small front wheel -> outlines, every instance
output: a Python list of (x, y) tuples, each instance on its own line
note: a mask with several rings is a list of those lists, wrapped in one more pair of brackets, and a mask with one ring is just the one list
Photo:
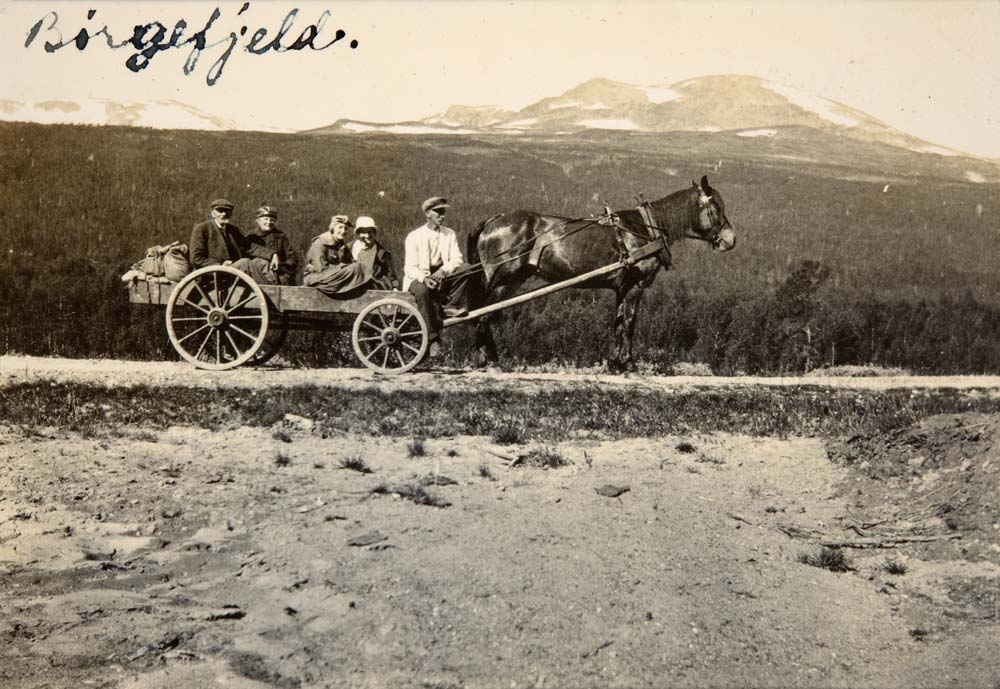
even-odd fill
[(182, 357), (199, 368), (214, 370), (231, 369), (249, 361), (259, 350), (267, 334), (269, 317), (266, 298), (260, 287), (250, 276), (232, 267), (217, 265), (196, 270), (182, 279), (171, 293), (166, 310), (166, 324), (169, 338), (175, 349)]
[(395, 298), (386, 298), (374, 302), (363, 309), (355, 320), (352, 333), (352, 345), (359, 360), (367, 367), (380, 374), (395, 375), (409, 371), (422, 361), (428, 349), (429, 337), (427, 324), (415, 306), (403, 300)]

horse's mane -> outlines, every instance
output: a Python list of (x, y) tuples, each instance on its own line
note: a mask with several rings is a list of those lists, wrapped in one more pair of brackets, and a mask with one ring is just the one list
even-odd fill
[(687, 188), (670, 194), (663, 198), (650, 202), (654, 215), (654, 222), (667, 238), (669, 243), (681, 240), (692, 223), (692, 206), (694, 194), (698, 191), (693, 188)]

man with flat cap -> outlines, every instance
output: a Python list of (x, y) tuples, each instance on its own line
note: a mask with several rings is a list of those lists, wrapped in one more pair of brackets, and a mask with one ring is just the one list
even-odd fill
[(285, 233), (277, 227), (277, 212), (275, 208), (265, 205), (257, 209), (255, 216), (257, 231), (248, 235), (247, 240), (249, 247), (251, 274), (259, 282), (266, 284), (294, 285), (299, 260), (297, 252)]
[(468, 314), (468, 292), (469, 275), (465, 270), (471, 267), (465, 264), (454, 230), (442, 224), (449, 205), (446, 198), (436, 196), (426, 199), (421, 206), (427, 222), (410, 232), (404, 241), (404, 272), (403, 289), (414, 295), (417, 305), (429, 328), (432, 354), (436, 352), (442, 327), (442, 306), (444, 317), (459, 317)]
[(347, 230), (351, 224), (347, 216), (338, 214), (331, 218), (328, 230), (314, 237), (307, 253), (302, 285), (314, 287), (331, 297), (352, 291), (368, 282), (370, 275), (365, 273), (361, 264), (354, 262), (351, 250), (345, 239)]
[(226, 199), (215, 199), (210, 206), (210, 219), (194, 226), (189, 244), (189, 250), (192, 267), (196, 269), (211, 265), (228, 265), (246, 256), (247, 248), (247, 241), (237, 226), (231, 222), (234, 205)]

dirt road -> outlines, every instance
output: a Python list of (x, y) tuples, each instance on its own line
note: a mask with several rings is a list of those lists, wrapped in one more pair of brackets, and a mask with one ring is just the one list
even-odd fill
[(605, 373), (529, 372), (517, 373), (439, 368), (392, 377), (379, 376), (364, 368), (301, 369), (270, 366), (216, 372), (199, 370), (187, 363), (65, 359), (22, 356), (0, 356), (0, 385), (22, 381), (41, 380), (86, 382), (107, 385), (125, 385), (138, 384), (203, 387), (271, 385), (286, 386), (309, 384), (345, 387), (369, 387), (374, 385), (384, 389), (462, 389), (483, 387), (524, 387), (625, 386), (660, 389), (716, 388), (757, 385), (778, 386), (814, 385), (843, 388), (869, 389), (912, 388), (916, 389), (943, 388), (1000, 390), (1000, 376), (896, 376), (854, 377), (813, 375), (802, 377), (754, 377), (615, 375)]
[[(938, 465), (913, 485), (872, 481), (829, 459), (822, 441), (723, 435), (606, 441), (585, 439), (553, 446), (495, 446), (490, 438), (465, 436), (424, 440), (360, 436), (322, 437), (306, 419), (291, 418), (271, 428), (234, 427), (217, 433), (188, 427), (124, 427), (106, 437), (86, 438), (54, 428), (0, 428), (0, 688), (105, 687), (140, 689), (191, 687), (980, 687), (995, 689), (1000, 681), (1000, 545), (995, 535), (948, 530), (947, 514), (905, 515), (886, 490), (919, 490), (920, 505), (935, 506), (946, 476), (959, 479), (1000, 466), (998, 419), (959, 420), (948, 427), (957, 463)], [(59, 361), (1, 357), (0, 386), (26, 380), (85, 380), (111, 386), (133, 382), (205, 385), (253, 383), (389, 386), (704, 385), (707, 379), (641, 379), (617, 377), (427, 373), (382, 381), (363, 371), (268, 371), (207, 374), (182, 365)], [(847, 571), (835, 572), (800, 561), (820, 556), (820, 541), (885, 534), (887, 529), (955, 540), (873, 549), (845, 548)], [(996, 387), (997, 379), (949, 379), (946, 386)], [(977, 514), (1000, 521), (995, 500)], [(874, 379), (841, 379), (840, 384), (870, 385)], [(933, 384), (926, 379), (906, 379), (906, 388)]]

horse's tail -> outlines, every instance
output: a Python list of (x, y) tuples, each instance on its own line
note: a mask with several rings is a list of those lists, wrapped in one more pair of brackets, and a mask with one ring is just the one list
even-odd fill
[(478, 241), (486, 226), (495, 219), (499, 218), (503, 214), (497, 214), (480, 223), (473, 232), (468, 235), (466, 248), (467, 262), (473, 265), (478, 264), (481, 259), (478, 248)]
[(471, 265), (474, 276), (469, 291), (470, 308), (477, 308), (483, 306), (486, 300), (486, 278), (484, 268), (481, 264), (482, 259), (478, 247), (479, 239), (488, 224), (503, 214), (497, 214), (482, 222), (468, 235), (466, 247), (466, 262)]

